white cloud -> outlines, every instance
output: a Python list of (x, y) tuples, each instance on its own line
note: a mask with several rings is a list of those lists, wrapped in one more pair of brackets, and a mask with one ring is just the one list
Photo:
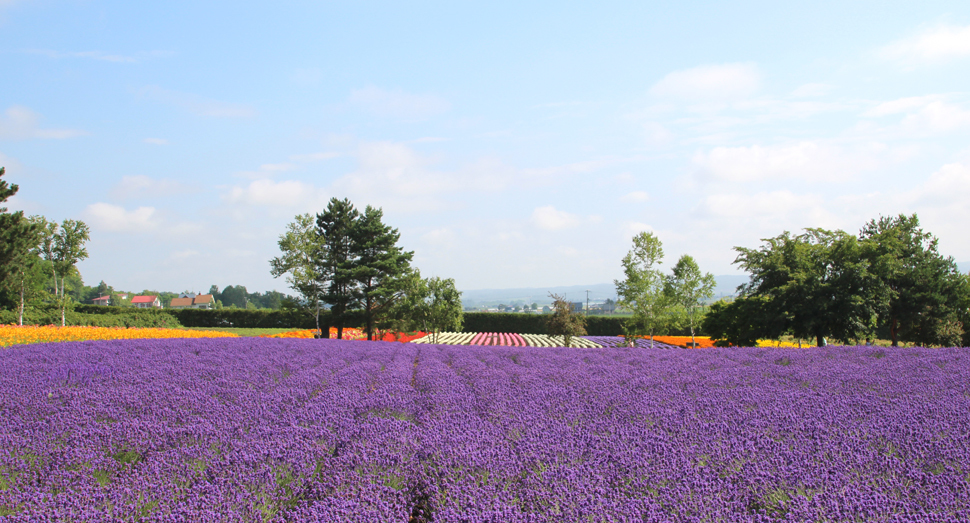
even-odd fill
[(286, 180), (278, 182), (267, 179), (253, 180), (247, 187), (234, 186), (223, 196), (224, 200), (232, 204), (262, 207), (279, 207), (299, 211), (315, 209), (321, 209), (328, 199), (326, 191), (307, 183), (295, 180)]
[[(966, 202), (970, 200), (970, 166), (959, 163), (946, 164), (938, 171), (933, 173), (917, 193), (917, 198), (927, 204), (934, 205), (957, 203), (966, 206)], [(965, 221), (958, 221), (965, 225)]]
[(640, 222), (632, 221), (624, 224), (623, 228), (625, 231), (625, 236), (628, 238), (632, 238), (636, 235), (642, 232), (655, 232), (655, 229), (651, 225)]
[(142, 141), (145, 143), (156, 145), (167, 145), (169, 144), (168, 140), (159, 138), (146, 138)]
[(26, 107), (14, 105), (8, 108), (4, 116), (0, 116), (0, 139), (62, 139), (85, 135), (83, 131), (67, 129), (40, 129), (39, 124), (40, 116)]
[(929, 96), (907, 97), (881, 103), (863, 113), (863, 116), (870, 117), (878, 117), (912, 112), (922, 108), (929, 104), (940, 100), (940, 96), (930, 95)]
[(570, 228), (579, 225), (580, 220), (577, 216), (564, 211), (556, 210), (552, 205), (535, 208), (531, 216), (531, 220), (536, 227), (546, 230), (558, 230)]
[(145, 97), (163, 103), (175, 106), (201, 116), (225, 118), (248, 118), (256, 115), (255, 109), (249, 105), (229, 103), (205, 98), (197, 95), (167, 90), (157, 86), (149, 86), (142, 89), (140, 94)]
[(373, 86), (367, 86), (362, 89), (354, 90), (349, 97), (350, 103), (378, 116), (383, 117), (414, 119), (420, 119), (442, 113), (450, 109), (450, 103), (442, 98), (432, 95), (418, 95), (407, 93), (398, 89), (389, 91)]
[(833, 90), (833, 86), (822, 83), (808, 83), (810, 84), (805, 84), (795, 89), (790, 95), (792, 98), (813, 98), (825, 96)]
[(337, 152), (321, 152), (319, 153), (313, 153), (289, 156), (291, 160), (296, 162), (305, 163), (320, 161), (336, 158), (341, 156), (341, 154)]
[(643, 128), (647, 145), (662, 146), (667, 144), (673, 139), (673, 134), (663, 125), (657, 122), (651, 122), (653, 121), (643, 123)]
[(706, 65), (670, 73), (649, 89), (651, 94), (658, 96), (698, 102), (717, 101), (745, 98), (757, 92), (761, 84), (761, 74), (757, 66), (751, 63), (735, 63), (718, 65)]
[(129, 211), (120, 206), (99, 202), (88, 206), (84, 212), (85, 217), (90, 221), (93, 229), (102, 229), (113, 232), (144, 232), (157, 229), (159, 225), (155, 207), (139, 207), (133, 211)]
[(882, 103), (865, 112), (863, 116), (876, 118), (901, 114), (905, 115), (899, 124), (897, 131), (907, 136), (918, 136), (951, 132), (966, 126), (970, 125), (970, 111), (965, 110), (958, 105), (946, 102), (943, 96), (937, 95), (927, 95), (929, 96), (909, 97)]
[(455, 240), (456, 237), (454, 231), (448, 228), (439, 228), (430, 231), (422, 235), (421, 238), (425, 243), (436, 246), (446, 246), (452, 244)]
[(283, 172), (292, 170), (298, 167), (291, 163), (277, 163), (275, 164), (262, 164), (260, 167), (260, 171), (269, 172)]
[[(702, 206), (712, 215), (721, 217), (740, 218), (770, 217), (777, 218), (794, 214), (801, 214), (821, 203), (820, 199), (814, 195), (797, 195), (788, 190), (770, 191), (771, 192), (715, 194), (706, 197)], [(774, 229), (779, 225), (773, 224)]]
[(475, 187), (474, 181), (465, 179), (459, 174), (436, 171), (430, 168), (432, 162), (405, 145), (391, 142), (364, 142), (359, 145), (355, 154), (358, 164), (356, 170), (336, 180), (332, 187), (334, 193), (348, 196), (355, 201), (394, 210), (411, 211), (437, 210), (449, 203), (440, 198), (442, 194)]
[(638, 203), (647, 201), (649, 197), (648, 193), (644, 191), (635, 191), (628, 193), (620, 198), (621, 201), (627, 203)]
[(940, 25), (925, 30), (910, 37), (899, 40), (886, 46), (881, 50), (881, 54), (885, 57), (909, 64), (920, 63), (939, 63), (955, 58), (970, 56), (970, 26), (965, 27), (948, 25)]
[(878, 167), (879, 157), (886, 149), (882, 144), (872, 144), (857, 150), (847, 151), (839, 147), (813, 142), (802, 142), (795, 145), (735, 147), (715, 147), (709, 151), (696, 153), (692, 160), (696, 175), (731, 182), (753, 182), (775, 179), (798, 178), (817, 181), (843, 180), (860, 172)]
[(84, 58), (119, 63), (135, 63), (139, 61), (136, 58), (122, 55), (105, 53), (98, 51), (70, 52), (62, 52), (50, 50), (36, 49), (31, 49), (23, 52), (34, 54), (38, 54), (57, 59), (60, 58)]
[(191, 258), (195, 258), (201, 255), (199, 251), (188, 249), (189, 250), (184, 250), (173, 252), (169, 255), (168, 259), (171, 261), (177, 261), (182, 262)]
[(174, 180), (166, 179), (157, 180), (143, 175), (138, 175), (134, 176), (124, 176), (120, 182), (112, 189), (111, 194), (113, 198), (120, 199), (145, 198), (160, 197), (183, 194), (194, 192), (196, 188)]

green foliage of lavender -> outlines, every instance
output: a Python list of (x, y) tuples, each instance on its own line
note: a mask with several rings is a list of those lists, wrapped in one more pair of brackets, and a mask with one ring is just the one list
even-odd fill
[(965, 349), (877, 349), (870, 347), (830, 347), (801, 350), (763, 349), (682, 350), (482, 348), (331, 340), (172, 340), (70, 343), (17, 347), (0, 354), (0, 521), (156, 521), (537, 522), (840, 521), (953, 522), (970, 520), (970, 353)]

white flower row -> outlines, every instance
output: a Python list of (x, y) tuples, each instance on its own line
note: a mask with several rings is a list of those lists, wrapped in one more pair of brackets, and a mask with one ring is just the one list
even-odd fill
[[(451, 345), (468, 345), (480, 333), (452, 332), (442, 332), (437, 335), (436, 339), (430, 334), (417, 339), (411, 340), (410, 343), (427, 344), (433, 343)], [(528, 346), (539, 347), (564, 347), (563, 336), (556, 336), (532, 334), (521, 334), (521, 336)], [(580, 337), (572, 337), (569, 346), (576, 348), (601, 348), (602, 345)]]

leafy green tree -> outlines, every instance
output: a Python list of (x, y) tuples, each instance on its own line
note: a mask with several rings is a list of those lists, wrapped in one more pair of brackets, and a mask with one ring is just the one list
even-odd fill
[(454, 280), (435, 277), (423, 279), (417, 269), (411, 269), (402, 279), (403, 291), (399, 300), (389, 309), (389, 313), (385, 318), (390, 321), (390, 325), (403, 333), (421, 329), (430, 335), (433, 343), (437, 343), (440, 332), (453, 332), (462, 330), (463, 320), (463, 310), (461, 300), (461, 292), (457, 290)]
[(884, 217), (868, 222), (860, 232), (860, 237), (865, 243), (865, 256), (883, 289), (882, 301), (876, 305), (880, 313), (880, 323), (888, 329), (893, 346), (897, 347), (900, 340), (916, 342), (925, 345), (933, 344), (950, 346), (960, 344), (964, 329), (969, 328), (960, 321), (966, 276), (960, 273), (954, 261), (939, 254), (937, 237), (921, 229), (916, 215), (907, 216), (901, 214), (895, 217)]
[(248, 300), (248, 294), (245, 286), (238, 285), (236, 286), (229, 285), (221, 292), (221, 299), (225, 307), (233, 307), (243, 309), (247, 308)]
[(747, 347), (756, 346), (758, 339), (775, 339), (781, 336), (785, 330), (786, 316), (774, 307), (769, 297), (764, 296), (741, 297), (729, 302), (721, 300), (711, 305), (701, 324), (703, 331), (717, 341), (717, 346), (729, 346)]
[(624, 281), (615, 280), (619, 301), (619, 305), (632, 311), (633, 315), (628, 321), (627, 331), (632, 334), (649, 333), (652, 349), (654, 333), (667, 322), (670, 305), (669, 295), (665, 293), (665, 279), (663, 273), (655, 267), (661, 264), (664, 255), (661, 242), (652, 232), (642, 232), (633, 237), (633, 248), (622, 260), (625, 277)]
[(314, 216), (308, 213), (295, 216), (294, 222), (289, 224), (287, 232), (280, 236), (278, 244), (282, 255), (271, 260), (271, 273), (275, 279), (285, 274), (287, 284), (301, 295), (305, 304), (314, 312), (317, 330), (322, 332), (319, 319), (321, 304), (326, 286), (320, 264), (324, 251), (324, 237), (316, 226)]
[(405, 280), (403, 276), (407, 274), (414, 252), (405, 251), (397, 245), (400, 235), (398, 230), (383, 223), (383, 211), (368, 205), (363, 213), (358, 217), (351, 230), (351, 257), (349, 265), (350, 277), (354, 283), (362, 307), (368, 340), (372, 340), (376, 319), (386, 312), (403, 293)]
[(330, 305), (330, 318), (337, 331), (337, 338), (342, 339), (344, 325), (352, 318), (351, 312), (359, 303), (359, 295), (353, 275), (353, 260), (354, 229), (359, 213), (348, 199), (340, 200), (332, 198), (324, 212), (317, 215), (317, 225), (319, 233), (324, 239), (323, 246), (323, 253), (319, 260), (318, 270), (321, 277), (320, 281), (326, 283), (326, 290), (322, 299)]
[(565, 347), (570, 347), (573, 336), (582, 336), (586, 334), (585, 325), (586, 321), (586, 317), (582, 315), (576, 314), (571, 303), (566, 300), (564, 296), (558, 295), (553, 293), (549, 293), (549, 297), (553, 300), (553, 311), (551, 315), (546, 318), (547, 329), (550, 335), (558, 335), (563, 336), (563, 342)]
[(701, 302), (713, 297), (716, 282), (714, 276), (709, 273), (702, 273), (696, 261), (690, 255), (683, 255), (672, 269), (672, 273), (665, 281), (665, 291), (672, 302), (683, 308), (690, 330), (692, 344), (695, 343), (696, 310), (701, 306)]
[[(55, 296), (61, 309), (62, 321), (62, 326), (66, 326), (66, 310), (69, 300), (65, 292), (67, 278), (78, 274), (76, 264), (89, 256), (84, 244), (89, 240), (89, 228), (84, 222), (77, 220), (65, 219), (60, 226), (55, 222), (45, 223), (41, 245), (42, 252), (46, 260), (50, 262), (53, 275)], [(60, 276), (60, 285), (57, 284)]]
[(823, 346), (825, 337), (834, 337), (845, 340), (870, 336), (874, 329), (880, 300), (881, 288), (877, 277), (869, 269), (869, 263), (863, 258), (863, 246), (857, 238), (844, 232), (810, 228), (803, 235), (793, 236), (787, 231), (774, 238), (766, 239), (760, 249), (734, 248), (739, 254), (735, 261), (752, 276), (750, 282), (741, 287), (741, 297), (760, 297), (768, 299), (774, 309), (785, 312), (786, 330), (801, 338), (815, 338), (818, 346)]

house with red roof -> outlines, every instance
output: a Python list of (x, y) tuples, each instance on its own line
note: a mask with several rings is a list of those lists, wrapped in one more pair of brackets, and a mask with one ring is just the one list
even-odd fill
[(173, 298), (170, 303), (170, 308), (192, 308), (209, 309), (214, 308), (214, 302), (212, 294), (198, 294), (200, 295), (188, 296), (184, 296), (177, 298)]
[(110, 305), (110, 296), (100, 296), (102, 297), (95, 298), (91, 301), (94, 303), (92, 304), (105, 306)]
[(154, 295), (139, 295), (131, 298), (131, 303), (134, 307), (141, 308), (161, 308), (162, 306), (158, 296)]

